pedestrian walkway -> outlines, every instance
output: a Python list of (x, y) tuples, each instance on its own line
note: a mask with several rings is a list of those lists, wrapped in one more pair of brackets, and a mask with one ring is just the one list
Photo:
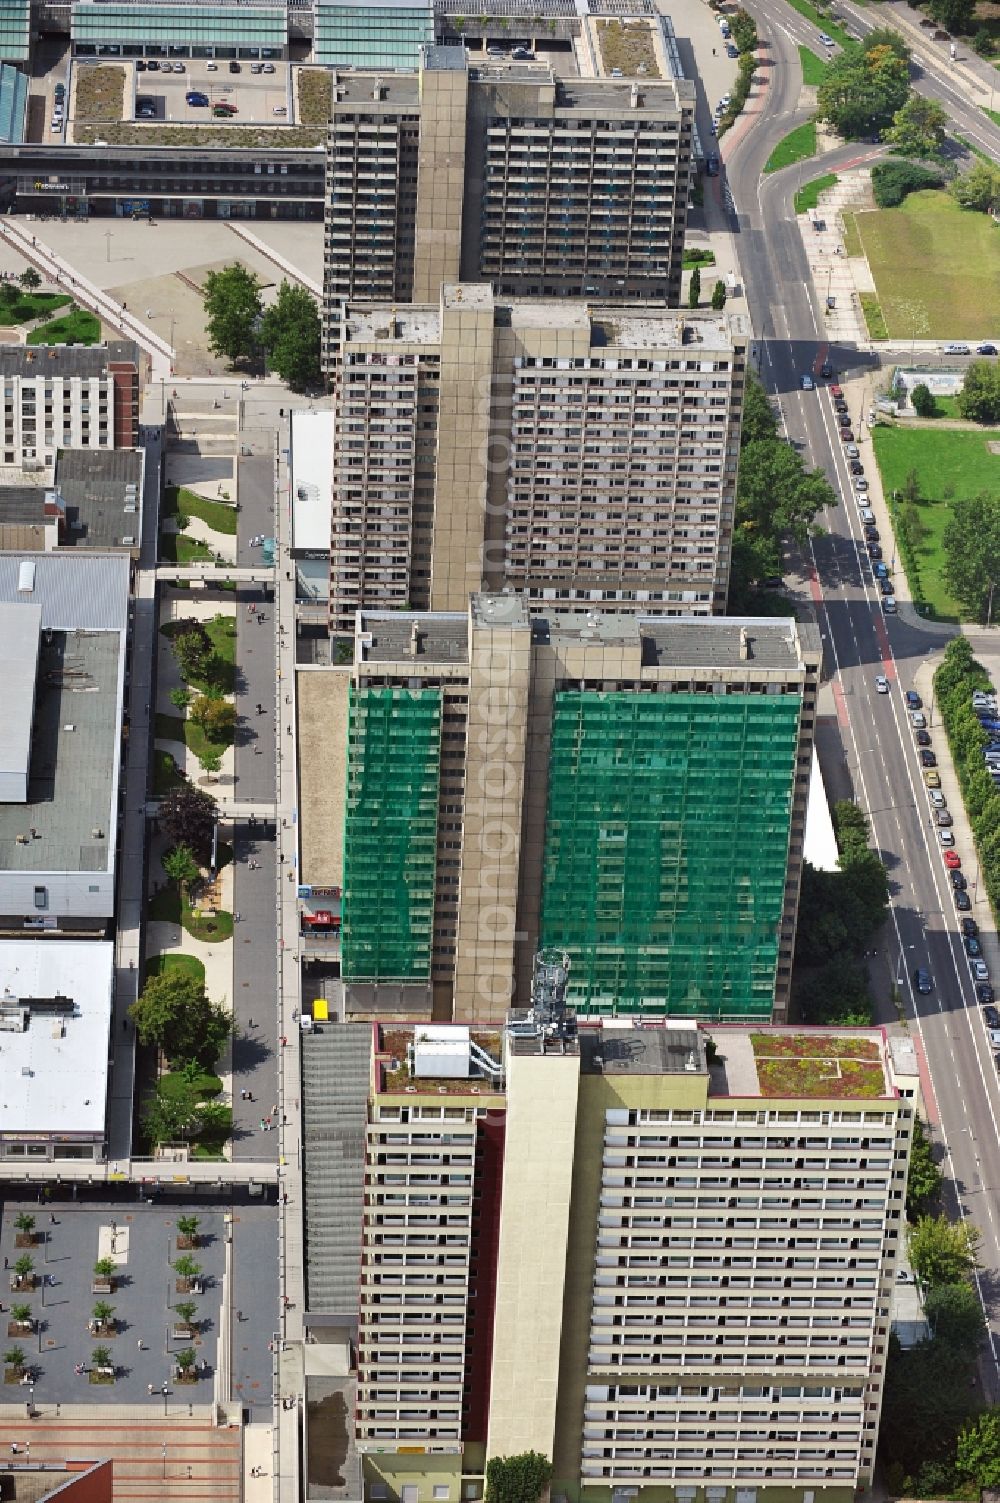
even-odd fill
[(121, 337), (133, 340), (150, 355), (152, 380), (171, 375), (174, 352), (169, 343), (129, 312), (124, 304), (117, 302), (106, 293), (78, 274), (70, 264), (57, 254), (15, 216), (5, 215), (0, 218), (0, 236), (56, 286), (64, 288), (82, 306), (121, 332)]
[(287, 276), (313, 294), (318, 300), (322, 300), (323, 288), (310, 278), (284, 256), (248, 229), (240, 221), (226, 220), (227, 227), (242, 240), (253, 247), (268, 260), (279, 267)]

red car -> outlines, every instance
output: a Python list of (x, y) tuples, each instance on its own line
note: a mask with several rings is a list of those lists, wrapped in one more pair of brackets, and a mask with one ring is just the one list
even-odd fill
[(831, 395), (835, 399), (839, 399), (843, 395), (841, 387), (837, 384), (831, 384), (828, 389)]
[(953, 849), (944, 850), (944, 862), (947, 868), (953, 870), (961, 869), (961, 858)]

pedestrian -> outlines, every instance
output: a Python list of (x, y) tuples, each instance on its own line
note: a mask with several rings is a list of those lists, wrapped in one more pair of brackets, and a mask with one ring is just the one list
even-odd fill
[(241, 914), (237, 911), (233, 914), (234, 922), (239, 923), (241, 920)]
[(254, 1099), (252, 1092), (248, 1090), (247, 1097), (248, 1101), (252, 1103)]
[(247, 1090), (245, 1088), (241, 1090), (241, 1100), (246, 1101), (248, 1096)]
[(4, 1269), (7, 1270), (9, 1265), (8, 1257), (4, 1256)]
[(154, 1391), (154, 1385), (151, 1383), (147, 1383), (147, 1391), (148, 1395), (152, 1395)]
[(50, 1213), (50, 1224), (54, 1225), (58, 1224), (57, 1219), (54, 1213)]
[(10, 1449), (12, 1455), (18, 1455), (18, 1444), (12, 1441)]
[(137, 1341), (137, 1348), (140, 1352), (143, 1348), (143, 1342), (140, 1336)]
[(260, 1129), (262, 1132), (267, 1130), (264, 1117), (260, 1118)]
[(277, 1103), (272, 1106), (271, 1113), (272, 1117), (273, 1116), (277, 1115), (278, 1109)]
[(254, 1027), (254, 1021), (251, 1016), (248, 1020), (248, 1030), (252, 1030)]

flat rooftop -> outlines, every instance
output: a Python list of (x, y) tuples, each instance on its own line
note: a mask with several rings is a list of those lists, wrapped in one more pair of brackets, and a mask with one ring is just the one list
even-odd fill
[(114, 631), (67, 632), (46, 630), (43, 616), (31, 746), (27, 803), (0, 804), (0, 869), (11, 871), (64, 872), (108, 871), (113, 864), (116, 826), (114, 803), (117, 777), (123, 638)]
[(334, 430), (334, 415), (332, 411), (293, 410), (291, 418), (292, 524), (292, 544), (294, 549), (329, 554), (331, 542)]
[(0, 726), (0, 791), (0, 797), (18, 798), (27, 791), (30, 760), (31, 736), (40, 641), (41, 608), (0, 603), (0, 676), (5, 692), (5, 713)]
[(130, 449), (110, 450), (61, 450), (56, 457), (55, 487), (62, 497), (66, 510), (66, 527), (62, 541), (65, 546), (103, 548), (138, 547), (141, 537), (143, 474), (143, 451)]
[[(14, 1135), (21, 1133), (102, 1135), (104, 1129), (115, 948), (111, 942), (35, 941), (0, 941), (0, 1062), (0, 1133)], [(31, 999), (48, 999), (49, 1007), (32, 1008)], [(59, 997), (72, 1002), (72, 1009), (52, 1003)]]
[[(419, 109), (419, 79), (416, 71), (394, 72), (387, 70), (368, 70), (361, 72), (343, 70), (334, 73), (332, 118), (335, 123), (338, 112), (360, 110), (366, 113), (378, 113), (380, 108), (389, 111), (405, 108)], [(380, 100), (372, 98), (376, 80), (382, 83)]]
[(881, 1029), (805, 1029), (772, 1027), (760, 1029), (713, 1026), (704, 1031), (716, 1044), (717, 1056), (710, 1068), (710, 1096), (743, 1098), (844, 1100), (896, 1098), (888, 1073), (886, 1036)]
[(631, 1021), (620, 1023), (603, 1019), (596, 1027), (581, 1023), (579, 1030), (579, 1048), (582, 1072), (586, 1074), (625, 1075), (706, 1074), (705, 1039), (696, 1026), (638, 1026)]
[[(427, 662), (463, 664), (468, 662), (468, 625), (466, 616), (460, 613), (422, 613), (418, 614), (361, 612), (361, 636), (370, 636), (370, 643), (362, 642), (358, 662)], [(417, 651), (413, 652), (413, 623), (418, 625)]]
[[(39, 604), (42, 609), (42, 629), (58, 631), (124, 631), (127, 625), (131, 560), (124, 554), (75, 554), (17, 551), (0, 553), (0, 602)], [(24, 565), (30, 565), (30, 582), (26, 586)]]
[(138, 347), (130, 341), (114, 341), (104, 345), (84, 346), (64, 345), (20, 346), (0, 345), (0, 376), (18, 376), (29, 378), (38, 376), (67, 378), (92, 376), (104, 374), (110, 362), (138, 363)]
[[(425, 1074), (411, 1075), (408, 1062), (408, 1054), (418, 1035), (426, 1033), (431, 1025), (419, 1023), (411, 1025), (379, 1025), (376, 1037), (376, 1090), (380, 1093), (395, 1094), (404, 1091), (411, 1093), (464, 1095), (489, 1093), (502, 1095), (503, 1085), (480, 1070), (466, 1076)], [(494, 1061), (502, 1061), (502, 1030), (470, 1028), (466, 1032), (473, 1045)], [(442, 1057), (448, 1053), (447, 1038), (449, 1031), (454, 1031), (456, 1045), (461, 1045), (462, 1025), (449, 1029), (448, 1025), (433, 1025)]]
[[(645, 618), (641, 622), (644, 666), (694, 668), (700, 667), (786, 669), (798, 668), (802, 659), (800, 646), (811, 647), (810, 628), (787, 618), (715, 618), (710, 620), (658, 619)], [(743, 656), (744, 631), (748, 656)]]

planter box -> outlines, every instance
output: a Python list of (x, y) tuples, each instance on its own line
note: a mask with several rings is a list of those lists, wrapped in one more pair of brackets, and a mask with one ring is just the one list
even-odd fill
[(16, 1338), (33, 1334), (35, 1328), (34, 1321), (24, 1322), (11, 1321), (8, 1323), (7, 1334), (9, 1338)]
[(118, 1332), (116, 1320), (104, 1323), (88, 1321), (88, 1333), (94, 1338), (113, 1338), (117, 1336)]
[(178, 1323), (173, 1325), (171, 1332), (171, 1339), (175, 1341), (181, 1341), (190, 1342), (196, 1340), (198, 1333), (198, 1328), (195, 1324)]
[(115, 1292), (116, 1285), (113, 1276), (108, 1278), (97, 1276), (92, 1280), (91, 1291), (94, 1294), (110, 1294)]
[(178, 1235), (176, 1241), (176, 1246), (178, 1250), (187, 1251), (197, 1250), (200, 1245), (200, 1237), (196, 1235), (192, 1237)]
[(178, 1385), (192, 1385), (198, 1382), (198, 1375), (196, 1369), (191, 1369), (185, 1372), (178, 1369), (174, 1374), (174, 1382)]
[(37, 1276), (33, 1274), (22, 1278), (16, 1275), (12, 1275), (10, 1282), (10, 1292), (17, 1293), (34, 1292), (37, 1286)]
[(15, 1247), (22, 1249), (29, 1249), (34, 1247), (38, 1239), (37, 1233), (31, 1232), (25, 1232), (17, 1231), (15, 1239)]
[(195, 1279), (177, 1279), (175, 1282), (175, 1292), (178, 1294), (201, 1294), (203, 1290), (202, 1282), (200, 1278)]
[(4, 1380), (5, 1384), (21, 1384), (26, 1369), (7, 1366), (4, 1370)]
[(89, 1382), (93, 1385), (110, 1385), (115, 1383), (115, 1374), (113, 1370), (107, 1369), (90, 1369), (88, 1375)]

